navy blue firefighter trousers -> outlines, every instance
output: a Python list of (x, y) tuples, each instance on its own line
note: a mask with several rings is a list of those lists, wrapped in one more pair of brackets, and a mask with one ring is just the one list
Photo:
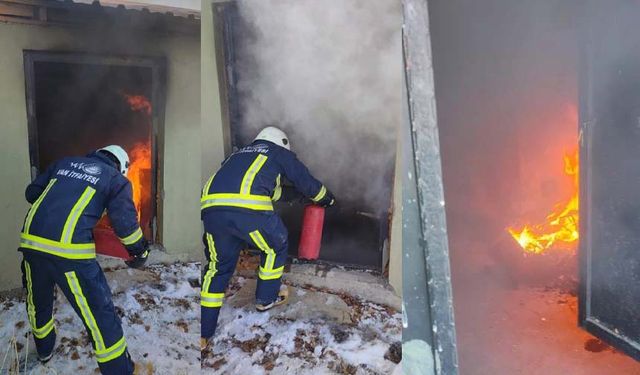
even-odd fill
[(261, 261), (259, 266), (256, 293), (256, 304), (269, 304), (277, 299), (286, 260), (288, 247), (288, 233), (284, 224), (278, 215), (273, 212), (253, 212), (241, 209), (214, 208), (204, 211), (203, 218), (205, 232), (203, 238), (207, 263), (203, 273), (201, 300), (201, 337), (208, 339), (215, 334), (219, 313), (223, 303), (224, 293), (233, 274), (239, 257), (240, 251), (249, 244), (261, 251)]
[(23, 250), (23, 260), (21, 265), (23, 277), (23, 284), (27, 291), (27, 299), (26, 303), (28, 318), (35, 340), (37, 352), (40, 357), (46, 357), (53, 351), (56, 339), (55, 322), (53, 316), (54, 286), (58, 285), (77, 314), (82, 320), (91, 338), (97, 362), (102, 374), (133, 374), (134, 367), (127, 350), (127, 346), (123, 333), (120, 320), (116, 313), (111, 298), (111, 292), (102, 270), (96, 260), (70, 260), (44, 254), (36, 254), (28, 250)]

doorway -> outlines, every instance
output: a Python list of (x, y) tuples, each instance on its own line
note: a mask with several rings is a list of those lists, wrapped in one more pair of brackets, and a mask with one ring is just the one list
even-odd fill
[[(157, 184), (158, 178), (157, 131), (164, 112), (162, 74), (165, 65), (163, 59), (149, 58), (100, 56), (87, 54), (41, 51), (25, 51), (24, 56), (29, 134), (29, 143), (32, 178), (54, 161), (67, 156), (82, 156), (101, 147), (111, 144), (121, 145), (128, 153), (131, 161), (128, 177), (132, 184), (134, 201), (143, 232), (150, 241), (157, 242), (159, 238), (157, 230)], [(109, 255), (125, 255), (124, 249), (115, 235), (106, 216), (98, 224), (94, 232), (97, 252)]]

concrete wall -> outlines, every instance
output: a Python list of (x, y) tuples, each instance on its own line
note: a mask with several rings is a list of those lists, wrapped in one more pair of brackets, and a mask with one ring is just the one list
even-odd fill
[(399, 136), (398, 143), (398, 149), (396, 155), (395, 175), (394, 179), (393, 200), (393, 211), (391, 224), (390, 241), (389, 268), (389, 281), (398, 296), (402, 297), (402, 280), (403, 270), (402, 266), (403, 256), (402, 227), (402, 180), (403, 173), (408, 173), (403, 168), (402, 158), (403, 152), (399, 148), (402, 144)]
[(222, 46), (216, 46), (214, 27), (213, 5), (220, 1), (210, 0), (203, 0), (201, 12), (201, 74), (203, 78), (201, 84), (201, 102), (202, 152), (202, 163), (201, 178), (203, 183), (216, 171), (224, 159), (224, 146), (222, 110), (216, 55), (216, 48), (222, 48)]
[(23, 62), (23, 49), (87, 52), (120, 55), (165, 56), (168, 61), (166, 111), (164, 134), (164, 149), (160, 151), (164, 160), (164, 198), (161, 203), (164, 209), (163, 234), (163, 243), (171, 256), (183, 259), (195, 259), (200, 252), (199, 194), (201, 178), (200, 156), (201, 151), (200, 102), (200, 42), (198, 38), (185, 36), (167, 37), (152, 36), (122, 29), (94, 32), (78, 29), (0, 23), (0, 149), (2, 153), (0, 160), (0, 254), (0, 291), (20, 287), (19, 255), (16, 251), (21, 225), (28, 206), (23, 194), (25, 186), (30, 182), (30, 170)]

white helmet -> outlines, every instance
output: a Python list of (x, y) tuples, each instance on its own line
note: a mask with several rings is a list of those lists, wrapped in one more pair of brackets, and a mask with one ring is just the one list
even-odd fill
[(277, 145), (285, 148), (290, 151), (290, 143), (287, 136), (283, 131), (276, 127), (270, 126), (260, 131), (254, 140), (254, 141), (259, 140), (264, 140), (269, 141)]
[(120, 172), (126, 176), (129, 168), (130, 161), (129, 157), (127, 153), (121, 146), (115, 145), (110, 145), (105, 147), (98, 150), (98, 151), (102, 151), (107, 152), (114, 156), (118, 161), (120, 165)]

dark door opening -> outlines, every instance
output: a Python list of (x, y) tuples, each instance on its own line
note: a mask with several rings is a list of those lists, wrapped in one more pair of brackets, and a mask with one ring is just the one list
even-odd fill
[[(156, 240), (157, 170), (156, 131), (161, 113), (161, 73), (163, 65), (162, 60), (143, 58), (119, 58), (80, 54), (36, 51), (25, 51), (26, 94), (28, 107), (30, 155), (33, 178), (53, 161), (66, 156), (80, 156), (112, 143), (120, 145), (128, 152), (131, 163), (127, 177), (132, 182), (134, 202), (137, 208), (142, 230), (148, 239)], [(110, 255), (124, 255), (123, 250), (105, 215), (94, 231), (97, 252)]]
[[(340, 206), (326, 211), (320, 260), (333, 263), (382, 271), (385, 266), (383, 262), (388, 251), (388, 244), (395, 162), (395, 136), (382, 141), (369, 134), (361, 134), (344, 127), (339, 129), (342, 139), (353, 139), (349, 144), (352, 160), (341, 160), (343, 164), (353, 163), (352, 172), (339, 178), (328, 178), (324, 180), (338, 197)], [(256, 69), (254, 61), (247, 57), (247, 49), (254, 46), (259, 31), (243, 18), (237, 1), (216, 3), (214, 15), (216, 34), (218, 64), (223, 67), (219, 76), (223, 101), (223, 114), (226, 122), (227, 154), (251, 142), (257, 133), (255, 120), (247, 119), (243, 103), (246, 93), (252, 89), (243, 80), (243, 75)], [(305, 162), (305, 148), (319, 149), (327, 146), (322, 144), (336, 142), (330, 137), (315, 139), (305, 134), (305, 129), (297, 124), (275, 124), (264, 122), (263, 126), (269, 125), (284, 126), (293, 144), (293, 151)], [(278, 204), (276, 208), (289, 230), (289, 255), (296, 258), (302, 223), (302, 206), (298, 204)], [(354, 160), (363, 159), (363, 155), (372, 155), (371, 160), (380, 160), (376, 165), (372, 162), (357, 164)], [(376, 191), (380, 192), (375, 200), (364, 197)], [(335, 123), (339, 125), (342, 115), (335, 115)], [(364, 186), (363, 191), (359, 197), (354, 191)], [(326, 163), (325, 168), (334, 168), (336, 163)], [(382, 154), (390, 154), (389, 158), (380, 161)], [(318, 168), (309, 167), (313, 172), (319, 173)], [(336, 186), (347, 186), (351, 181), (351, 186), (341, 189)], [(282, 56), (282, 61), (287, 61), (287, 56)], [(318, 97), (318, 102), (327, 99)], [(352, 84), (346, 81), (344, 85)]]

